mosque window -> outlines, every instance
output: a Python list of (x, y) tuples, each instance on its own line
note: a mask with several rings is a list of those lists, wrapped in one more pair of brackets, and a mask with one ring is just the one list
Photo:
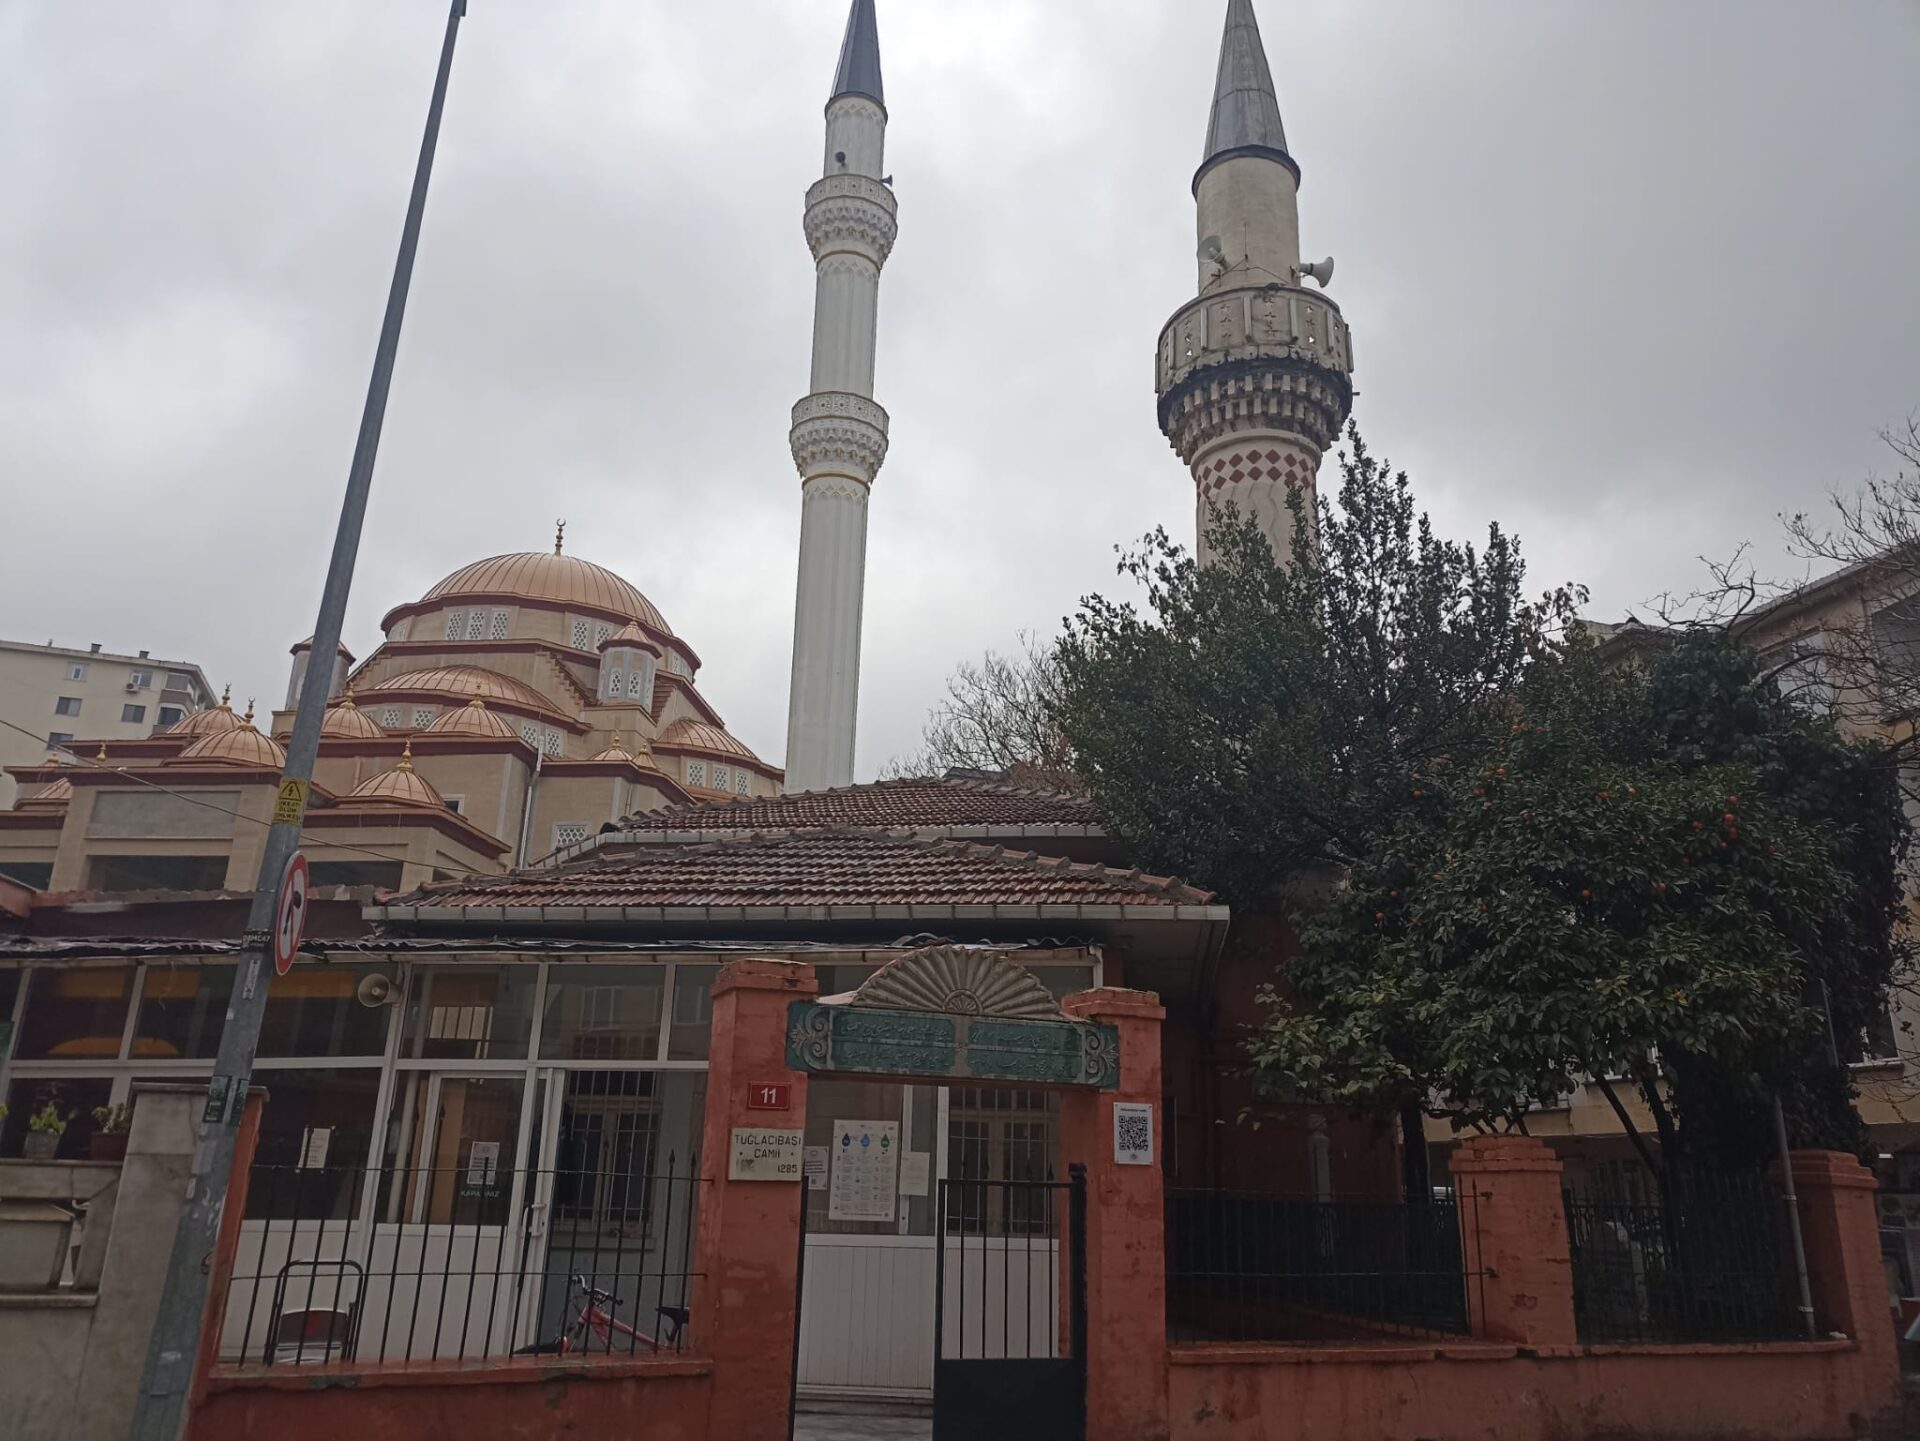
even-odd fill
[(530, 723), (523, 723), (521, 727), (521, 735), (526, 742), (535, 749), (540, 751), (543, 747), (540, 729)]
[(571, 627), (571, 639), (574, 649), (588, 649), (590, 642), (590, 626), (588, 621), (584, 619), (573, 619)]
[(412, 710), (412, 728), (417, 729), (423, 729), (433, 721), (435, 714), (434, 707), (417, 707)]
[(505, 610), (496, 610), (492, 612), (491, 623), (491, 635), (493, 639), (500, 640), (506, 639), (508, 635), (509, 619), (509, 612)]
[(546, 731), (544, 738), (544, 751), (546, 755), (556, 757), (563, 754), (564, 740), (563, 736), (557, 731)]
[(585, 822), (575, 821), (567, 821), (554, 824), (552, 835), (552, 849), (557, 851), (563, 848), (581, 844), (587, 839), (588, 828)]
[(402, 723), (402, 714), (400, 706), (386, 706), (381, 709), (378, 716), (378, 722), (384, 729), (398, 729)]
[(623, 697), (625, 693), (627, 673), (621, 669), (614, 669), (608, 675), (608, 693), (610, 697)]
[(487, 623), (487, 612), (480, 610), (476, 610), (469, 613), (467, 627), (467, 635), (469, 639), (477, 640), (485, 638)]
[(594, 631), (593, 642), (596, 647), (609, 638), (612, 633), (612, 627), (603, 624), (596, 627)]
[(730, 779), (728, 767), (715, 762), (711, 769), (710, 785), (714, 790), (726, 791), (729, 787)]
[(449, 612), (446, 619), (445, 638), (449, 640), (456, 640), (460, 638), (463, 632), (463, 620), (461, 614), (457, 612)]
[(734, 773), (734, 787), (736, 794), (744, 796), (749, 794), (750, 774), (745, 768), (736, 767)]
[(701, 761), (687, 761), (686, 766), (686, 783), (691, 786), (705, 786), (706, 781), (705, 770), (705, 763)]

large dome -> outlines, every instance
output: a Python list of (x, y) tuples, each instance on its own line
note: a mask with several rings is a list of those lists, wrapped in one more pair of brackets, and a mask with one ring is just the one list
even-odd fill
[(528, 552), (495, 556), (463, 566), (433, 586), (422, 598), (421, 605), (471, 598), (515, 598), (579, 606), (630, 620), (664, 635), (673, 633), (658, 609), (633, 585), (607, 569), (574, 556), (550, 552)]

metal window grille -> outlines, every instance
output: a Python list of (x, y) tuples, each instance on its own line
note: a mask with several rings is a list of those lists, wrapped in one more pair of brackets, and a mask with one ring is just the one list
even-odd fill
[(564, 744), (564, 738), (559, 732), (550, 730), (545, 732), (542, 738), (542, 749), (547, 756), (559, 756), (563, 754)]
[(608, 693), (610, 697), (622, 697), (625, 693), (627, 675), (623, 669), (615, 668), (609, 671), (608, 680)]
[(1761, 1176), (1695, 1172), (1673, 1174), (1663, 1189), (1603, 1187), (1563, 1195), (1573, 1271), (1576, 1323), (1584, 1341), (1673, 1343), (1786, 1339), (1804, 1334), (1795, 1294), (1783, 1195)]
[(1169, 1337), (1184, 1341), (1303, 1341), (1362, 1339), (1387, 1335), (1466, 1335), (1469, 1287), (1479, 1278), (1464, 1268), (1459, 1201), (1449, 1196), (1414, 1205), (1395, 1200), (1330, 1200), (1234, 1191), (1168, 1188), (1166, 1196)]
[(571, 624), (571, 640), (574, 648), (583, 650), (589, 648), (590, 636), (590, 626), (588, 621), (584, 619), (574, 619)]
[(711, 768), (710, 784), (713, 789), (724, 791), (729, 789), (730, 779), (729, 768), (723, 764), (715, 763)]
[(398, 729), (402, 722), (402, 709), (398, 706), (386, 706), (379, 711), (378, 722), (384, 729)]
[(445, 632), (445, 640), (459, 640), (463, 634), (464, 624), (462, 614), (458, 612), (449, 612), (446, 617)]
[(748, 771), (743, 768), (736, 767), (734, 773), (734, 787), (736, 794), (743, 796), (749, 794), (750, 776)]
[(588, 828), (585, 822), (569, 821), (554, 824), (552, 836), (552, 850), (557, 850), (582, 843), (587, 838)]
[[(570, 1123), (561, 1134), (553, 1168), (520, 1168), (475, 1154), (449, 1166), (339, 1166), (257, 1165), (252, 1168), (221, 1345), (222, 1365), (376, 1369), (428, 1361), (562, 1353), (583, 1361), (680, 1351), (700, 1328), (688, 1314), (701, 1179), (684, 1158), (658, 1155), (657, 1104), (639, 1093), (622, 1103), (615, 1093), (651, 1078), (621, 1073), (577, 1073), (568, 1079)], [(370, 1216), (360, 1204), (369, 1193), (377, 1199)], [(550, 1205), (554, 1224), (541, 1224)]]
[(509, 612), (505, 610), (494, 610), (491, 616), (491, 638), (497, 640), (503, 640), (509, 637)]
[(593, 643), (596, 647), (607, 639), (612, 633), (612, 628), (608, 625), (603, 624), (595, 627), (593, 634)]
[(691, 786), (704, 786), (706, 782), (706, 767), (703, 761), (689, 761), (686, 765), (686, 783)]
[(488, 613), (480, 609), (468, 613), (467, 634), (468, 639), (479, 640), (485, 637), (488, 621)]
[(412, 714), (412, 728), (417, 729), (422, 729), (431, 724), (435, 716), (435, 710), (431, 707), (414, 707)]

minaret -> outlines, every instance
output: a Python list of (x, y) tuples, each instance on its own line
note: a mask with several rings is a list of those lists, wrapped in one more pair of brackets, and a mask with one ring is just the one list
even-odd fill
[(1197, 493), (1198, 555), (1210, 559), (1205, 537), (1217, 507), (1229, 506), (1258, 525), (1283, 560), (1290, 555), (1293, 527), (1288, 490), (1300, 486), (1311, 500), (1321, 456), (1337, 437), (1351, 408), (1351, 340), (1340, 310), (1324, 294), (1302, 288), (1309, 275), (1324, 285), (1331, 274), (1331, 260), (1306, 268), (1300, 262), (1297, 201), (1300, 168), (1288, 150), (1277, 100), (1251, 0), (1229, 0), (1204, 155), (1192, 185), (1197, 211), (1199, 297), (1174, 314), (1160, 336), (1155, 369), (1160, 426), (1193, 475)]
[(853, 773), (869, 491), (888, 450), (888, 415), (872, 396), (879, 277), (896, 235), (896, 202), (882, 172), (886, 116), (873, 0), (853, 0), (832, 94), (827, 104), (824, 175), (807, 193), (804, 226), (817, 271), (810, 393), (793, 408), (790, 446), (802, 479), (802, 519), (786, 762), (788, 791), (815, 790), (852, 783)]

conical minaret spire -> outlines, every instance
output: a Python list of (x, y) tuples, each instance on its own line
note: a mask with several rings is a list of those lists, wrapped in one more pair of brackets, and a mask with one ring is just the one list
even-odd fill
[(874, 0), (853, 0), (826, 117), (823, 176), (806, 194), (805, 231), (816, 265), (816, 299), (810, 393), (795, 406), (789, 444), (802, 478), (802, 521), (786, 766), (788, 790), (811, 790), (850, 784), (853, 778), (869, 490), (888, 451), (888, 416), (872, 399), (879, 277), (896, 236), (895, 201), (884, 175), (885, 110)]
[(1339, 434), (1351, 407), (1351, 339), (1339, 309), (1322, 293), (1302, 288), (1308, 274), (1325, 285), (1332, 262), (1309, 268), (1301, 265), (1297, 197), (1301, 171), (1289, 150), (1252, 0), (1229, 0), (1202, 162), (1192, 181), (1197, 215), (1198, 298), (1177, 312), (1161, 334), (1155, 365), (1161, 428), (1190, 470), (1197, 490), (1198, 555), (1210, 559), (1207, 533), (1227, 509), (1257, 524), (1282, 560), (1289, 557), (1294, 526), (1288, 496), (1299, 488), (1311, 499), (1321, 457)]

